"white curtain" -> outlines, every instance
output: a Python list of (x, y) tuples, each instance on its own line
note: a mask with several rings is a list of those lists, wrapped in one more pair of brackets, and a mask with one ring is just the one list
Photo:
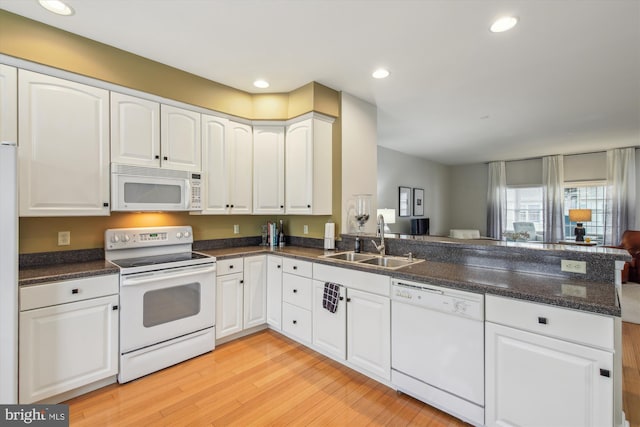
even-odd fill
[(543, 170), (543, 204), (544, 226), (544, 242), (555, 243), (564, 239), (564, 180), (563, 155), (557, 155), (555, 156), (547, 156), (542, 158)]
[(487, 205), (487, 236), (498, 239), (502, 239), (502, 234), (505, 228), (506, 220), (506, 169), (504, 161), (488, 163), (488, 182)]
[(635, 148), (622, 148), (607, 151), (607, 201), (605, 219), (605, 245), (618, 245), (625, 230), (635, 228), (636, 190)]

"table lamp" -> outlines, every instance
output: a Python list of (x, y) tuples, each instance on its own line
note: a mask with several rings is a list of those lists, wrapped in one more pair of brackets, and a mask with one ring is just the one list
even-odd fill
[(591, 221), (592, 217), (592, 213), (591, 209), (569, 209), (569, 218), (571, 222), (577, 222), (576, 226), (574, 230), (574, 234), (576, 237), (576, 242), (584, 242), (584, 238), (586, 231), (582, 223)]

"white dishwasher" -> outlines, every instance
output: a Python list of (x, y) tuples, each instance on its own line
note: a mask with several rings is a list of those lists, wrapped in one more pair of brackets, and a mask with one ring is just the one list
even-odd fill
[(484, 424), (484, 295), (394, 279), (392, 283), (391, 331), (392, 339), (391, 380), (398, 390), (473, 424), (480, 426)]

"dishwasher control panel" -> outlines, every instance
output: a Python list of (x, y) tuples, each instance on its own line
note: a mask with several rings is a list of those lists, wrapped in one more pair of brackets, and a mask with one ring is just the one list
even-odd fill
[(483, 321), (484, 319), (484, 295), (463, 291), (435, 286), (425, 283), (412, 282), (395, 279), (392, 282), (392, 300), (396, 302), (408, 304), (430, 309)]

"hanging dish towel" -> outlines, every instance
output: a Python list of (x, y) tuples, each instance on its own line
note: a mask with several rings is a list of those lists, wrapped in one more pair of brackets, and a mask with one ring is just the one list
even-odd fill
[(323, 304), (323, 308), (334, 314), (337, 310), (340, 292), (340, 286), (334, 283), (326, 282), (324, 285)]

